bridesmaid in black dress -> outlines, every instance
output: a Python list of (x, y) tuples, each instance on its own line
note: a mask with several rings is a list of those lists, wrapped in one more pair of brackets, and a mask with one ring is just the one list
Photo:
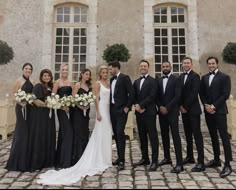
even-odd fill
[[(59, 122), (59, 132), (57, 145), (56, 158), (56, 168), (67, 168), (72, 166), (72, 155), (73, 135), (73, 131), (72, 126), (70, 120), (70, 116), (69, 111), (71, 110), (67, 107), (57, 111), (58, 118)], [(65, 96), (69, 96), (72, 95), (72, 82), (68, 80), (68, 73), (69, 71), (68, 64), (64, 64), (63, 66), (62, 64), (60, 71), (61, 71), (60, 75), (60, 79), (56, 81), (54, 85), (53, 92), (54, 94), (58, 94), (61, 98)]]
[[(89, 139), (89, 123), (90, 117), (89, 119), (90, 108), (89, 106), (85, 107), (79, 106), (73, 109), (72, 118), (72, 124), (74, 136), (73, 141), (73, 155), (72, 160), (73, 158), (72, 164), (75, 165), (80, 159), (88, 143)], [(75, 86), (73, 90), (73, 96), (77, 94), (79, 95), (83, 94), (87, 94), (92, 91), (91, 76), (91, 71), (88, 69), (86, 69), (81, 72), (80, 76), (79, 81)], [(85, 117), (84, 111), (86, 111), (86, 115)]]
[(32, 109), (30, 116), (30, 123), (29, 146), (29, 150), (28, 148), (29, 156), (28, 162), (29, 164), (29, 170), (32, 172), (46, 168), (55, 167), (55, 158), (56, 140), (55, 117), (53, 110), (51, 110), (53, 114), (50, 114), (50, 109), (47, 108), (45, 102), (46, 98), (51, 95), (53, 86), (53, 78), (52, 74), (50, 70), (44, 69), (40, 74), (40, 81), (33, 89), (33, 94), (38, 98), (34, 102), (35, 106)]
[[(28, 117), (30, 110), (29, 105), (26, 105), (17, 103), (15, 111), (16, 113), (16, 125), (15, 132), (12, 145), (9, 159), (7, 163), (6, 168), (8, 171), (18, 171), (25, 172), (28, 170), (27, 165), (27, 159), (28, 137), (29, 132), (28, 123)], [(32, 75), (33, 67), (30, 63), (25, 63), (22, 69), (23, 71), (23, 77), (17, 80), (14, 86), (13, 91), (15, 93), (20, 89), (21, 89), (27, 93), (32, 93), (33, 85), (33, 83), (30, 77)], [(25, 108), (23, 110), (24, 112), (24, 116), (21, 108)]]

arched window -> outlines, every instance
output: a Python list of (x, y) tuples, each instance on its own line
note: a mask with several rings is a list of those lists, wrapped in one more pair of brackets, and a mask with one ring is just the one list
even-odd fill
[(55, 80), (59, 79), (60, 65), (64, 63), (69, 64), (70, 70), (70, 79), (75, 82), (78, 81), (78, 76), (79, 78), (80, 71), (86, 68), (87, 58), (87, 30), (88, 22), (87, 24), (88, 16), (88, 7), (86, 6), (71, 4), (67, 5), (64, 5), (56, 7), (55, 16), (55, 31), (56, 35), (55, 44)]
[(181, 61), (186, 55), (186, 33), (187, 23), (186, 8), (182, 6), (174, 5), (160, 5), (153, 8), (154, 24), (154, 46), (155, 58), (154, 56), (155, 64), (155, 70), (156, 76), (160, 77), (162, 75), (161, 68), (161, 63), (168, 60), (173, 64), (173, 73), (178, 75), (182, 73)]

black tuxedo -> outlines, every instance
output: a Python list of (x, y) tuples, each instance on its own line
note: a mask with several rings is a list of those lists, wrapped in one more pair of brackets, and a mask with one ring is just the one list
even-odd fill
[(196, 73), (194, 71), (190, 71), (187, 77), (187, 79), (185, 83), (184, 83), (186, 75), (184, 74), (180, 75), (179, 80), (180, 78), (180, 83), (182, 87), (181, 90), (181, 99), (180, 106), (182, 106), (186, 109), (187, 113), (183, 114), (182, 115), (183, 122), (184, 126), (184, 128), (187, 144), (187, 158), (192, 159), (194, 159), (193, 148), (193, 137), (194, 135), (195, 143), (197, 148), (198, 154), (198, 163), (203, 164), (204, 164), (204, 145), (203, 138), (201, 130), (201, 120), (200, 115), (202, 114), (201, 107), (199, 102), (199, 98), (200, 84), (201, 83), (200, 76)]
[(157, 163), (158, 161), (158, 155), (159, 143), (157, 129), (156, 124), (156, 120), (157, 110), (155, 100), (157, 91), (156, 80), (150, 76), (148, 76), (144, 81), (144, 82), (141, 89), (140, 88), (141, 79), (137, 79), (134, 83), (134, 89), (135, 95), (134, 104), (138, 104), (142, 107), (141, 108), (146, 110), (145, 112), (141, 114), (137, 112), (136, 111), (136, 116), (139, 133), (140, 140), (142, 153), (142, 159), (149, 161), (148, 148), (148, 139), (147, 135), (149, 135), (149, 137), (152, 147), (152, 163)]
[(164, 151), (164, 155), (166, 159), (171, 159), (170, 154), (170, 144), (169, 129), (170, 127), (174, 143), (176, 157), (177, 161), (177, 165), (183, 166), (182, 149), (182, 148), (180, 136), (179, 131), (179, 104), (181, 92), (180, 89), (179, 81), (177, 77), (173, 75), (171, 75), (168, 80), (168, 81), (165, 92), (164, 93), (163, 82), (163, 78), (159, 78), (157, 85), (158, 87), (157, 100), (156, 100), (159, 110), (161, 106), (166, 107), (168, 111), (168, 115), (164, 115), (159, 111), (159, 118), (162, 138)]
[(218, 129), (223, 143), (225, 155), (226, 163), (228, 163), (233, 160), (232, 159), (232, 153), (231, 146), (228, 133), (227, 130), (227, 113), (228, 113), (226, 101), (227, 101), (230, 95), (231, 91), (231, 81), (229, 76), (218, 71), (215, 76), (210, 86), (209, 83), (210, 74), (208, 74), (202, 77), (200, 92), (201, 102), (202, 100), (203, 105), (207, 104), (212, 105), (216, 108), (216, 113), (214, 114), (210, 114), (205, 111), (206, 122), (210, 133), (215, 159), (215, 160), (219, 160), (220, 158), (220, 148), (218, 135), (217, 131)]
[[(123, 110), (127, 107), (131, 110), (133, 103), (134, 96), (134, 92), (131, 80), (128, 75), (120, 74), (118, 78), (115, 80), (117, 80), (114, 93), (114, 99), (115, 103), (113, 105), (112, 100), (112, 89), (111, 92), (111, 102), (110, 100), (111, 105), (110, 109), (111, 115), (111, 119), (114, 135), (117, 147), (118, 155), (118, 159), (121, 163), (125, 161), (125, 142), (125, 127), (127, 122), (128, 116)], [(114, 76), (111, 80), (111, 90), (112, 88), (112, 83), (114, 79)]]

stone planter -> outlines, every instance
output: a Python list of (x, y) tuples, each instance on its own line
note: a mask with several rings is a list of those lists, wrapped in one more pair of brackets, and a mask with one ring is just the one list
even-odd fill
[(128, 118), (125, 130), (126, 137), (127, 135), (131, 141), (132, 140), (134, 139), (134, 133), (133, 135), (134, 127), (134, 112), (132, 111), (130, 112), (129, 113)]
[(11, 100), (6, 97), (6, 99), (4, 100), (0, 100), (0, 135), (2, 136), (2, 140), (6, 140), (7, 139), (7, 135), (13, 132), (14, 132), (15, 128), (16, 121), (15, 110), (15, 105), (12, 100)]
[(228, 112), (229, 110), (228, 119), (228, 131), (231, 135), (232, 136), (232, 140), (236, 140), (236, 100), (234, 100), (233, 96), (230, 96), (230, 97), (227, 103), (228, 105)]

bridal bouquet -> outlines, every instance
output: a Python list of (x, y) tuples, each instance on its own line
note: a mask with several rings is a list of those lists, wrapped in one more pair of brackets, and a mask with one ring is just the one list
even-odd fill
[(61, 106), (64, 107), (72, 107), (70, 106), (75, 107), (75, 100), (73, 96), (64, 96), (64, 97), (60, 99)]
[(27, 103), (32, 104), (35, 99), (36, 101), (36, 96), (32, 94), (29, 94), (28, 92), (28, 94), (24, 91), (20, 89), (16, 92), (18, 93), (15, 93), (15, 98), (18, 104), (19, 102), (20, 104), (25, 106)]
[[(80, 95), (76, 94), (74, 99), (75, 101), (75, 105), (79, 106), (86, 107), (94, 103), (96, 99), (96, 96), (91, 92), (88, 94), (84, 94)], [(84, 114), (86, 117), (86, 114), (87, 110), (84, 110)]]
[(59, 109), (63, 106), (62, 105), (60, 101), (60, 97), (59, 95), (55, 95), (53, 92), (50, 97), (49, 95), (46, 100), (46, 106), (51, 109)]

